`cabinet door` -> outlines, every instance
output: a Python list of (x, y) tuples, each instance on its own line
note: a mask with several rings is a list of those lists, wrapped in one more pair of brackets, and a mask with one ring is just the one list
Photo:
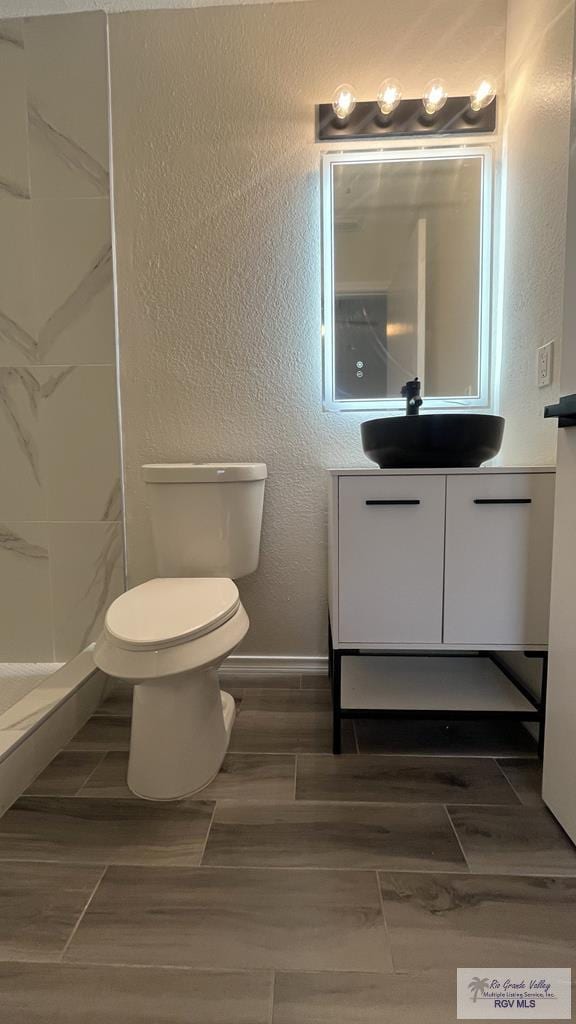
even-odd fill
[(451, 644), (506, 645), (546, 645), (548, 633), (554, 474), (518, 474), (450, 476), (447, 481), (445, 587), (444, 610), (444, 641)]
[(412, 644), (416, 646), (441, 642), (445, 494), (445, 476), (412, 476), (369, 477), (342, 477), (339, 482), (339, 605), (340, 621), (339, 638), (341, 642), (361, 645), (380, 644)]

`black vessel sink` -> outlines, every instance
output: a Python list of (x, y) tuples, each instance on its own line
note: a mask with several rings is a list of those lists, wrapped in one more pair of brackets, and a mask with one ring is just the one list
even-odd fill
[(361, 427), (363, 448), (366, 455), (381, 468), (424, 468), (477, 467), (497, 454), (501, 446), (505, 420), (500, 416), (470, 413), (439, 413), (383, 418), (364, 422)]

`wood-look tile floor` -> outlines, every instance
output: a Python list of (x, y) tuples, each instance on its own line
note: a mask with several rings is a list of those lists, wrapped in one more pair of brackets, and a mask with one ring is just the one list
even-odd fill
[(0, 821), (0, 1003), (2, 1024), (126, 1024), (391, 1024), (455, 1024), (455, 967), (460, 966), (576, 966), (576, 851), (540, 800), (540, 768), (531, 738), (520, 728), (438, 723), (347, 723), (342, 757), (331, 756), (330, 698), (325, 676), (225, 677), (238, 712), (229, 750), (218, 777), (195, 798), (164, 805), (137, 800), (126, 786), (131, 706), (131, 688), (118, 684), (93, 717)]

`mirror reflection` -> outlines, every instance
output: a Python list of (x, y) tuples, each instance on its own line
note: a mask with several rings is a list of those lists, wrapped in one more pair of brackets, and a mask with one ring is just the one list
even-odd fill
[(484, 154), (458, 151), (458, 155), (432, 157), (419, 153), (392, 153), (367, 161), (351, 153), (332, 160), (333, 295), (332, 300), (333, 358), (333, 399), (344, 403), (396, 399), (405, 380), (418, 376), (421, 382), (425, 398), (478, 399), (480, 394), (482, 273)]

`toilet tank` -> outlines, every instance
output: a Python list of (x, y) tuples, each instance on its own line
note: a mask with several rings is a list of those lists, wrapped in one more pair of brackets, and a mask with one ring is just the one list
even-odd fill
[(240, 463), (201, 464), (144, 464), (143, 473), (149, 504), (158, 575), (168, 577), (226, 577), (237, 579), (255, 571), (258, 566), (264, 492), (267, 468), (264, 464)]

